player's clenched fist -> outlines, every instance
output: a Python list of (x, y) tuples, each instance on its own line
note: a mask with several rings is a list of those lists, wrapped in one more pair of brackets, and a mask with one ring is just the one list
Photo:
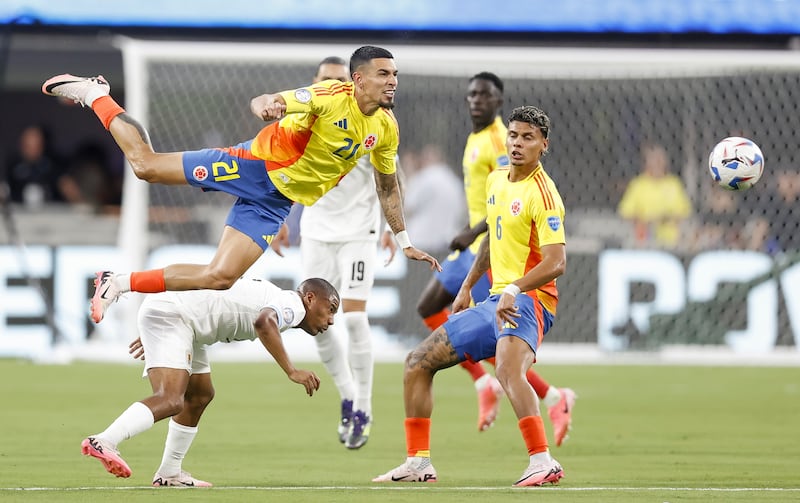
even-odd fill
[(281, 118), (285, 115), (286, 109), (286, 105), (281, 96), (274, 94), (264, 94), (252, 99), (250, 104), (251, 112), (262, 120), (267, 121)]

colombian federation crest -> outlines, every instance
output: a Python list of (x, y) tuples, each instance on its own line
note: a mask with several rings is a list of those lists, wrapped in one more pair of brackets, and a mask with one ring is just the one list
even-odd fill
[(377, 136), (374, 134), (368, 134), (363, 141), (363, 145), (365, 149), (365, 150), (369, 151), (370, 150), (376, 145), (377, 141)]
[(517, 199), (513, 200), (510, 206), (510, 211), (513, 216), (517, 216), (521, 213), (522, 207), (522, 203), (520, 199)]
[(194, 167), (192, 173), (193, 178), (198, 181), (203, 181), (207, 179), (209, 174), (208, 170), (205, 166), (199, 165)]

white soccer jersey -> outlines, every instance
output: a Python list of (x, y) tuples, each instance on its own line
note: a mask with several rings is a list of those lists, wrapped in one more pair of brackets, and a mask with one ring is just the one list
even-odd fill
[(368, 157), (362, 157), (354, 169), (341, 179), (337, 185), (312, 205), (304, 208), (300, 221), (300, 238), (308, 237), (325, 242), (347, 242), (357, 240), (378, 240), (379, 234), (381, 209), (377, 195), (373, 168)]
[(209, 345), (219, 342), (227, 342), (256, 339), (257, 335), (254, 328), (254, 322), (263, 308), (270, 307), (278, 314), (278, 323), (280, 331), (297, 326), (305, 317), (305, 309), (300, 295), (296, 291), (283, 290), (267, 280), (244, 278), (239, 280), (229, 290), (199, 290), (175, 292), (166, 292), (146, 296), (140, 311), (140, 325), (147, 322), (147, 318), (162, 313), (177, 314), (194, 334), (194, 342)]

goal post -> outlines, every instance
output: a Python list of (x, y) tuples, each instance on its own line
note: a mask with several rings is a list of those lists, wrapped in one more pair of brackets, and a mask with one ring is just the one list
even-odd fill
[[(442, 149), (449, 165), (459, 174), (465, 139), (471, 128), (465, 102), (467, 79), (482, 70), (496, 73), (505, 83), (503, 117), (515, 106), (529, 104), (542, 108), (552, 119), (551, 147), (542, 164), (557, 184), (567, 207), (568, 271), (559, 281), (562, 303), (547, 343), (598, 345), (603, 350), (652, 350), (668, 345), (708, 345), (746, 352), (796, 347), (800, 338), (800, 291), (794, 255), (800, 248), (799, 217), (791, 212), (791, 197), (800, 202), (800, 180), (796, 131), (800, 130), (800, 60), (795, 52), (767, 50), (633, 49), (412, 45), (378, 44), (393, 52), (400, 73), (395, 112), (400, 128), (401, 152), (418, 151), (431, 142)], [(331, 54), (348, 59), (356, 44), (253, 43), (149, 41), (121, 38), (117, 42), (124, 55), (126, 109), (146, 126), (157, 151), (177, 151), (231, 145), (253, 138), (263, 124), (249, 112), (249, 99), (259, 94), (300, 87), (309, 83), (318, 62)], [(126, 172), (119, 245), (131, 271), (146, 267), (155, 248), (171, 245), (216, 246), (232, 198), (187, 187), (147, 185)], [(627, 183), (641, 171), (640, 148), (649, 141), (664, 146), (672, 173), (679, 176), (691, 203), (691, 215), (681, 222), (678, 242), (667, 245), (637, 240), (631, 223), (619, 217), (617, 208)], [(728, 193), (713, 185), (706, 166), (709, 151), (721, 138), (734, 135), (752, 138), (764, 151), (766, 170), (760, 182), (747, 193)], [(401, 277), (379, 279), (377, 286), (394, 288), (398, 311), (373, 317), (373, 323), (404, 342), (414, 341), (425, 334), (414, 307), (430, 272), (410, 263)], [(379, 301), (370, 301), (370, 309), (382, 309)], [(263, 260), (281, 260), (268, 251)], [(797, 183), (796, 195), (786, 186)], [(720, 320), (713, 329), (708, 320)]]

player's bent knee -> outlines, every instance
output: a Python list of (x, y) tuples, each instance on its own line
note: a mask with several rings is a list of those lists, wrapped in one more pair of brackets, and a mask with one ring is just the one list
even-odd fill
[(149, 183), (158, 183), (162, 182), (160, 175), (159, 170), (153, 167), (154, 163), (150, 162), (143, 158), (128, 158), (129, 163), (135, 176), (139, 179)]
[(174, 416), (181, 413), (184, 407), (184, 403), (183, 396), (171, 396), (169, 397), (164, 397), (164, 401), (162, 404), (164, 415), (168, 417)]

